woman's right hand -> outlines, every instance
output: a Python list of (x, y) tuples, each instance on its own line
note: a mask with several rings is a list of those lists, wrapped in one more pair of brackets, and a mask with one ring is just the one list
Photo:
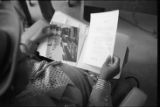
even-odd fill
[(117, 57), (113, 56), (113, 58), (109, 57), (107, 58), (105, 63), (103, 65), (100, 72), (100, 77), (99, 78), (107, 81), (111, 79), (119, 73), (120, 69), (120, 59)]

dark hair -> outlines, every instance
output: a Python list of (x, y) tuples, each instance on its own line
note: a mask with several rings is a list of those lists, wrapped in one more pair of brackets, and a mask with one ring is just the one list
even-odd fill
[[(46, 21), (50, 22), (50, 21), (52, 17), (55, 12), (55, 10), (52, 6), (51, 0), (47, 0), (43, 1), (39, 0), (38, 1), (40, 8), (41, 12), (43, 16), (46, 20)], [(27, 4), (25, 0), (23, 1), (24, 0), (19, 0), (20, 5), (23, 10), (26, 17), (28, 27), (29, 25), (30, 27), (33, 23), (34, 22), (31, 17)], [(29, 0), (29, 4), (32, 6), (33, 6), (35, 5), (31, 3), (30, 0)]]
[(55, 10), (52, 6), (51, 0), (47, 0), (43, 1), (42, 0), (38, 0), (39, 5), (41, 10), (41, 12), (43, 16), (46, 20), (46, 21), (50, 22), (50, 21), (52, 17), (55, 12)]
[(29, 25), (30, 27), (33, 23), (33, 21), (31, 17), (30, 13), (28, 9), (27, 4), (25, 0), (23, 1), (24, 0), (19, 0), (20, 5), (22, 9), (23, 10), (26, 17), (28, 27)]

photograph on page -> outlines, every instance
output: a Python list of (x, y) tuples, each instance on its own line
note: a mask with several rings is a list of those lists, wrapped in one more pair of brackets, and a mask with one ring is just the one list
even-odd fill
[(51, 59), (59, 61), (67, 61), (76, 62), (77, 60), (78, 43), (79, 39), (78, 34), (78, 28), (62, 24), (58, 23), (51, 22), (53, 23), (51, 23), (52, 27), (51, 29), (53, 33), (53, 35), (49, 37), (48, 38), (47, 43), (47, 47), (46, 56)]

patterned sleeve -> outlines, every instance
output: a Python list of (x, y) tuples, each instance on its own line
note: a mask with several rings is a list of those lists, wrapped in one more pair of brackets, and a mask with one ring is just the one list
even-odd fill
[(111, 107), (112, 106), (111, 93), (111, 85), (109, 81), (101, 80), (103, 79), (98, 79), (98, 80), (95, 86), (94, 86), (90, 96), (89, 102), (88, 106), (105, 106), (109, 107), (107, 106)]

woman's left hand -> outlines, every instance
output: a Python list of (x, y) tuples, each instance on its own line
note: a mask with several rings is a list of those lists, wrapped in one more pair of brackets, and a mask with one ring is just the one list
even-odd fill
[(112, 58), (109, 56), (106, 60), (106, 61), (103, 65), (100, 72), (100, 79), (106, 80), (106, 81), (110, 80), (120, 72), (120, 59), (118, 57), (114, 56)]
[(48, 23), (44, 20), (40, 20), (36, 22), (29, 28), (27, 28), (27, 29), (22, 35), (21, 39), (21, 43), (27, 44), (28, 41), (40, 42), (40, 41), (49, 36), (53, 33), (51, 32), (49, 23)]
[[(25, 44), (29, 49), (30, 51), (30, 47), (31, 43), (38, 44), (43, 40), (48, 37), (52, 35), (53, 35), (53, 33), (50, 29), (50, 25), (45, 21), (44, 20), (40, 20), (38, 21), (25, 31), (22, 35), (21, 39), (21, 43)], [(21, 50), (24, 51), (24, 49)]]

